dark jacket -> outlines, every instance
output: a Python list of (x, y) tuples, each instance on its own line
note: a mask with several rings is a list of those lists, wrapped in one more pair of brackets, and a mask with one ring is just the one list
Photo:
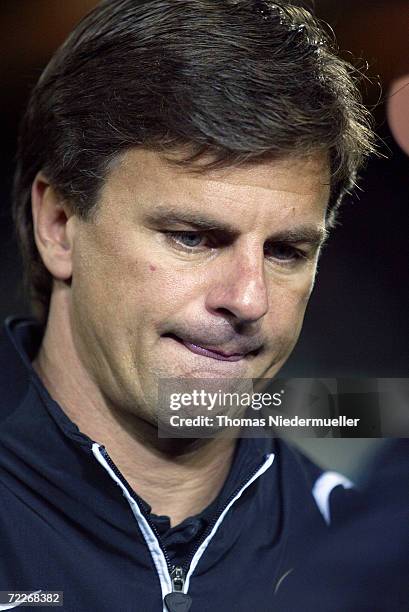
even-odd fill
[(160, 612), (167, 609), (163, 599), (174, 590), (175, 601), (168, 604), (172, 610), (188, 610), (190, 600), (179, 591), (191, 597), (191, 612), (249, 612), (286, 611), (282, 603), (275, 605), (278, 595), (285, 584), (291, 589), (291, 583), (300, 571), (300, 554), (326, 536), (330, 520), (332, 491), (341, 499), (349, 482), (336, 474), (324, 472), (282, 441), (265, 438), (239, 440), (231, 470), (219, 497), (202, 513), (171, 529), (167, 517), (153, 516), (147, 503), (138, 497), (112, 462), (103, 446), (83, 434), (49, 395), (30, 364), (41, 342), (42, 329), (29, 320), (9, 319), (6, 323), (0, 350), (0, 591), (64, 591), (64, 612), (121, 611)]

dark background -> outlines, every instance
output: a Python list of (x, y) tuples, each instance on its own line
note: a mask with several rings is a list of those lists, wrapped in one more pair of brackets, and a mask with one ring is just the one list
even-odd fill
[[(358, 66), (369, 65), (363, 89), (365, 103), (374, 111), (380, 151), (385, 157), (372, 159), (362, 174), (361, 191), (344, 202), (339, 226), (334, 230), (321, 260), (317, 282), (307, 313), (304, 328), (298, 345), (283, 371), (283, 376), (327, 377), (345, 376), (360, 377), (408, 377), (409, 351), (408, 347), (409, 331), (408, 309), (409, 299), (408, 194), (409, 158), (396, 143), (389, 129), (386, 113), (391, 88), (397, 79), (409, 74), (409, 3), (405, 0), (341, 1), (319, 0), (315, 3), (317, 14), (331, 24), (346, 59), (358, 58)], [(12, 313), (29, 313), (29, 308), (20, 289), (21, 267), (10, 218), (10, 193), (17, 126), (29, 92), (51, 55), (80, 17), (97, 3), (92, 0), (2, 0), (0, 11), (1, 153), (0, 191), (1, 197), (0, 228), (0, 319)]]

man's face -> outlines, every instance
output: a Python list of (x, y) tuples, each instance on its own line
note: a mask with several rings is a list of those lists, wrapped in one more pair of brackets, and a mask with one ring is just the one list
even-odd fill
[(74, 228), (73, 271), (71, 289), (71, 324), (75, 345), (82, 362), (107, 399), (117, 405), (154, 423), (158, 379), (163, 378), (253, 378), (274, 376), (289, 356), (299, 335), (307, 302), (313, 286), (320, 243), (325, 235), (325, 215), (329, 194), (329, 172), (326, 157), (317, 155), (308, 159), (263, 162), (254, 166), (195, 174), (168, 164), (153, 152), (135, 150), (127, 152), (108, 177), (101, 194), (96, 219), (87, 222), (71, 217)]

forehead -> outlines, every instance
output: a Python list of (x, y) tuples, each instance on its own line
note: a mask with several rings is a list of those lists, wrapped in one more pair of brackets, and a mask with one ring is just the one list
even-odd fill
[(323, 153), (317, 153), (304, 158), (287, 158), (279, 160), (264, 160), (258, 163), (230, 168), (208, 170), (197, 172), (171, 163), (155, 152), (133, 148), (120, 157), (112, 168), (106, 180), (101, 196), (104, 204), (123, 211), (130, 208), (140, 212), (147, 208), (167, 206), (211, 211), (232, 216), (249, 214), (253, 215), (264, 209), (272, 211), (279, 206), (281, 210), (290, 209), (325, 211), (329, 199), (330, 189), (330, 174), (328, 156)]

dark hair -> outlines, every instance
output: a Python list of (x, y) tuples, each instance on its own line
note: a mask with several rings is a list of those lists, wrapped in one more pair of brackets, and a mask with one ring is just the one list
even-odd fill
[(367, 113), (360, 104), (354, 69), (338, 57), (332, 39), (307, 10), (284, 0), (273, 4), (252, 0), (105, 0), (84, 18), (53, 57), (33, 91), (21, 126), (14, 191), (14, 216), (33, 301), (40, 319), (46, 320), (53, 281), (42, 262), (34, 241), (31, 208), (31, 187), (37, 171), (42, 170), (61, 197), (83, 218), (89, 218), (97, 207), (99, 190), (115, 157), (132, 147), (142, 147), (172, 155), (173, 160), (191, 169), (251, 163), (266, 157), (304, 156), (321, 150), (329, 153), (332, 171), (331, 197), (328, 218), (332, 219), (344, 193), (352, 187), (363, 159), (373, 148)]

